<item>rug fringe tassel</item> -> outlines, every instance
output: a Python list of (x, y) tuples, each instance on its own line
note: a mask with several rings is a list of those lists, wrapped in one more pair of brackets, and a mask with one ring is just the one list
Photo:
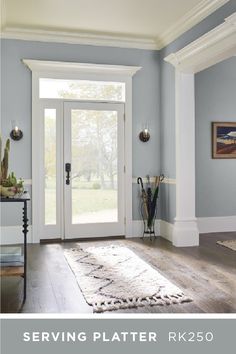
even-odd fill
[(183, 294), (181, 294), (169, 295), (165, 294), (160, 296), (158, 295), (150, 297), (138, 298), (136, 297), (130, 298), (123, 300), (119, 299), (108, 301), (104, 301), (97, 303), (90, 304), (94, 307), (93, 308), (94, 312), (98, 313), (106, 311), (111, 311), (121, 309), (135, 308), (139, 307), (152, 306), (160, 306), (176, 304), (187, 302), (191, 302), (193, 300)]

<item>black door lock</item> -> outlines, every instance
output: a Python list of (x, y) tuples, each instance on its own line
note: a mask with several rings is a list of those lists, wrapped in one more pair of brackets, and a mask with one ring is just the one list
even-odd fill
[(66, 163), (65, 165), (66, 177), (66, 184), (69, 185), (70, 183), (70, 179), (71, 165), (70, 163)]

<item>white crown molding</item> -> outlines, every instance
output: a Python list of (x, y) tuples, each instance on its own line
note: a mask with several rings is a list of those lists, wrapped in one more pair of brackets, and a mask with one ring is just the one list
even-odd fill
[(79, 44), (83, 45), (104, 46), (127, 48), (143, 49), (148, 50), (155, 50), (160, 49), (155, 39), (143, 38), (137, 38), (122, 36), (110, 35), (96, 34), (81, 32), (75, 32), (53, 31), (23, 28), (11, 27), (5, 27), (2, 31), (1, 36), (2, 38), (11, 39), (15, 39), (33, 41), (37, 41), (58, 43)]
[(160, 49), (166, 46), (176, 39), (184, 33), (200, 22), (219, 8), (231, 0), (203, 0), (183, 16), (176, 22), (166, 31), (161, 35), (159, 37), (159, 49)]
[(186, 73), (195, 73), (205, 69), (217, 63), (234, 55), (236, 50), (236, 13), (233, 13), (232, 15), (225, 19), (225, 22), (207, 33), (185, 47), (177, 52), (169, 54), (164, 60), (171, 64), (179, 71)]
[(131, 66), (115, 65), (93, 64), (82, 63), (72, 62), (64, 62), (35, 60), (27, 59), (22, 59), (23, 63), (32, 71), (39, 72), (48, 72), (52, 71), (63, 72), (80, 72), (91, 74), (107, 74), (127, 76), (132, 76), (141, 69), (141, 67)]
[(72, 31), (64, 31), (48, 30), (8, 26), (7, 25), (5, 11), (2, 11), (2, 29), (1, 38), (48, 42), (59, 43), (77, 44), (99, 46), (107, 46), (125, 48), (130, 48), (150, 50), (159, 50), (170, 43), (219, 8), (231, 0), (202, 0), (199, 4), (186, 13), (166, 31), (158, 36), (158, 38), (139, 38), (127, 36), (109, 35), (96, 33)]

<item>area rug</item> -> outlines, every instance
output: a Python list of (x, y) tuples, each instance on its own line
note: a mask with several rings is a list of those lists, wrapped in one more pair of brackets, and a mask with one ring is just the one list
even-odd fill
[(230, 249), (234, 251), (236, 251), (236, 240), (228, 240), (224, 241), (217, 241), (217, 244), (221, 245)]
[(185, 296), (182, 291), (163, 276), (159, 272), (144, 261), (128, 248), (123, 246), (116, 246), (112, 245), (104, 247), (90, 247), (86, 249), (77, 248), (65, 250), (65, 256), (71, 268), (75, 275), (80, 288), (88, 304), (93, 306), (93, 312), (101, 312), (122, 309), (151, 306), (160, 305), (160, 306), (174, 304), (179, 304), (192, 301), (189, 297)]

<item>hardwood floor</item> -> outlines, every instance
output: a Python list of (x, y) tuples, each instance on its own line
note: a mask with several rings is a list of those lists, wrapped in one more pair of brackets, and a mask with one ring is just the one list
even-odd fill
[[(236, 252), (216, 244), (216, 240), (236, 239), (236, 233), (221, 233), (217, 234), (205, 234), (200, 236), (200, 247), (176, 248), (163, 238), (159, 238), (152, 242), (147, 239), (143, 241), (139, 239), (79, 242), (84, 248), (88, 245), (124, 244), (145, 260), (158, 269), (168, 279), (184, 290), (186, 294), (193, 298), (193, 302), (179, 305), (163, 306), (155, 306), (147, 309), (142, 308), (117, 311), (122, 313), (126, 312), (139, 313), (143, 312), (158, 313), (236, 313)], [(33, 245), (29, 245), (28, 258), (28, 280), (27, 299), (25, 305), (21, 308), (22, 287), (23, 283), (22, 279), (13, 277), (3, 277), (1, 285), (1, 313), (8, 313), (92, 313), (91, 307), (86, 303), (75, 279), (63, 255), (63, 249), (73, 247), (77, 244), (71, 241), (66, 243)]]

